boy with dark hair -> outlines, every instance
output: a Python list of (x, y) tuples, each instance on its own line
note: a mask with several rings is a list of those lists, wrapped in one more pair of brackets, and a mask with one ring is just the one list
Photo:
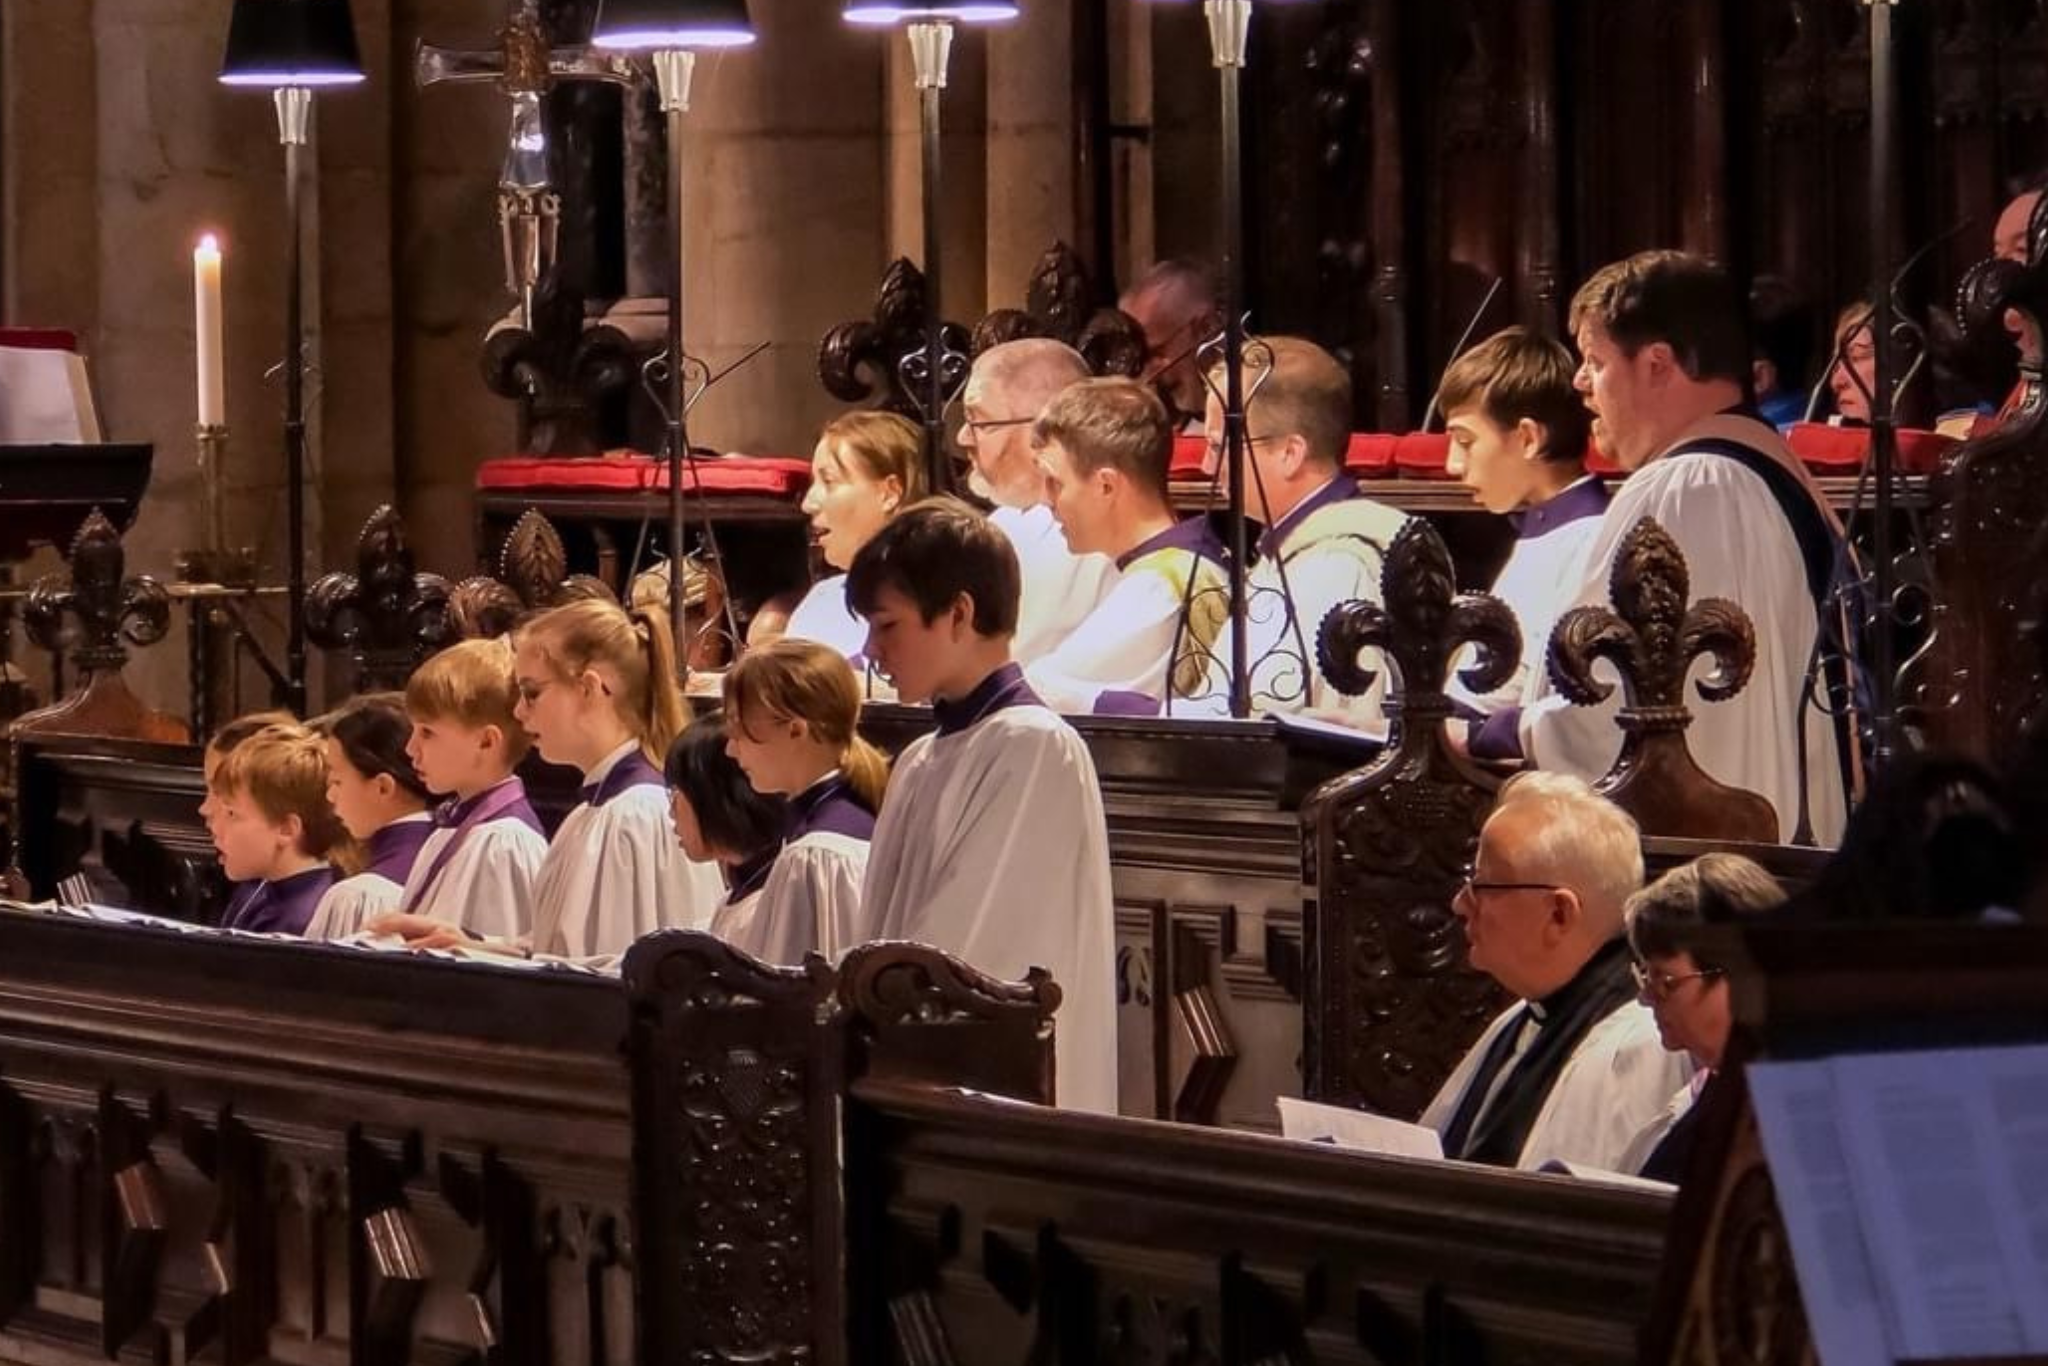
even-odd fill
[(1599, 479), (1585, 471), (1589, 415), (1573, 386), (1574, 360), (1562, 343), (1521, 327), (1509, 327), (1464, 352), (1445, 373), (1439, 394), (1449, 440), (1448, 473), (1459, 479), (1485, 510), (1516, 518), (1517, 541), (1490, 591), (1513, 611), (1522, 629), (1522, 652), (1517, 671), (1502, 687), (1483, 697), (1469, 696), (1454, 682), (1453, 696), (1483, 715), (1532, 699), (1552, 628), (1576, 590), (1609, 497)]
[(904, 702), (931, 701), (939, 726), (912, 743), (899, 758), (873, 836), (862, 895), (862, 939), (907, 939), (932, 945), (1000, 978), (1019, 979), (1033, 966), (1049, 970), (1064, 992), (1055, 1031), (1059, 1104), (1113, 1114), (1117, 1110), (1113, 920), (1105, 819), (1093, 761), (1081, 739), (1033, 693), (1009, 653), (1020, 588), (1016, 557), (1006, 537), (966, 504), (940, 497), (903, 511), (860, 551), (848, 575), (848, 601), (870, 622), (866, 657), (892, 678)]
[(1027, 665), (1027, 680), (1049, 703), (1063, 711), (1155, 715), (1169, 694), (1185, 698), (1199, 691), (1229, 603), (1223, 548), (1204, 518), (1175, 519), (1167, 484), (1173, 432), (1166, 408), (1149, 386), (1127, 378), (1085, 380), (1066, 389), (1043, 410), (1031, 435), (1046, 482), (1046, 499), (1072, 553), (1110, 556), (1117, 570), (1107, 597), (1054, 650)]

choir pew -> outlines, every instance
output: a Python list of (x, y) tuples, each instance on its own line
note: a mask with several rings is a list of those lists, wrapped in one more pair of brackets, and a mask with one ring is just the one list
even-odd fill
[(1373, 1157), (1254, 1134), (1050, 1112), (1001, 1100), (860, 1079), (850, 1091), (846, 1177), (853, 1360), (876, 1363), (1289, 1362), (1623, 1363), (1636, 1361), (1635, 1330), (1650, 1308), (1670, 1200), (1660, 1193), (1451, 1164)]

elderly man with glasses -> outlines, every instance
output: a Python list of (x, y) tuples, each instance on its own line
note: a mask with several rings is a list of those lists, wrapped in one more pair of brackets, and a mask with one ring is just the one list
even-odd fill
[(1665, 1051), (1652, 1013), (1638, 1000), (1624, 928), (1624, 907), (1644, 877), (1639, 832), (1633, 820), (1576, 777), (1530, 772), (1509, 780), (1481, 833), (1475, 862), (1453, 905), (1465, 927), (1472, 963), (1519, 999), (1484, 1032), (1420, 1119), (1442, 1136), (1447, 1157), (1530, 1170), (1554, 1161), (1590, 1169), (1619, 1170), (1634, 1140), (1662, 1114), (1693, 1068), (1684, 1055)]
[(966, 416), (957, 439), (972, 463), (970, 486), (974, 494), (995, 504), (989, 520), (1009, 539), (1018, 557), (1022, 588), (1017, 627), (1010, 646), (1014, 660), (1027, 665), (1054, 650), (1098, 607), (1114, 583), (1117, 568), (1106, 554), (1072, 553), (1046, 499), (1045, 478), (1031, 441), (1032, 425), (1049, 402), (1069, 386), (1091, 376), (1081, 354), (1059, 341), (1033, 338), (996, 345), (976, 357), (962, 396)]

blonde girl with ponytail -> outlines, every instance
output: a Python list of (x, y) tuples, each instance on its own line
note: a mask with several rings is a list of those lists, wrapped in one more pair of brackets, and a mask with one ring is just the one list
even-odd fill
[(415, 938), (411, 917), (390, 917), (378, 925), (398, 930), (419, 948), (451, 942), (485, 950), (567, 958), (598, 967), (612, 967), (634, 940), (661, 927), (704, 928), (724, 893), (717, 867), (690, 861), (676, 845), (671, 829), (665, 780), (652, 760), (663, 755), (684, 724), (672, 640), (664, 615), (653, 609), (625, 609), (607, 600), (582, 600), (538, 614), (514, 634), (514, 717), (547, 762), (576, 767), (582, 775), (581, 802), (563, 819), (533, 880), (533, 932), (522, 942), (464, 939), (448, 929)]
[(784, 843), (755, 899), (735, 894), (712, 922), (712, 931), (764, 961), (793, 964), (814, 950), (833, 958), (869, 937), (861, 913), (861, 892), (870, 841), (888, 779), (888, 758), (856, 733), (861, 703), (859, 681), (845, 656), (826, 644), (786, 637), (750, 651), (727, 673), (724, 685), (728, 752), (758, 792), (789, 799)]

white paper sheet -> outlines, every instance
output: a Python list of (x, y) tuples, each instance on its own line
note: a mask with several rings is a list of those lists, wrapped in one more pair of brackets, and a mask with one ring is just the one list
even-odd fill
[(1283, 1137), (1296, 1140), (1333, 1142), (1336, 1146), (1387, 1155), (1443, 1160), (1441, 1137), (1434, 1129), (1365, 1112), (1282, 1096), (1278, 1101)]

